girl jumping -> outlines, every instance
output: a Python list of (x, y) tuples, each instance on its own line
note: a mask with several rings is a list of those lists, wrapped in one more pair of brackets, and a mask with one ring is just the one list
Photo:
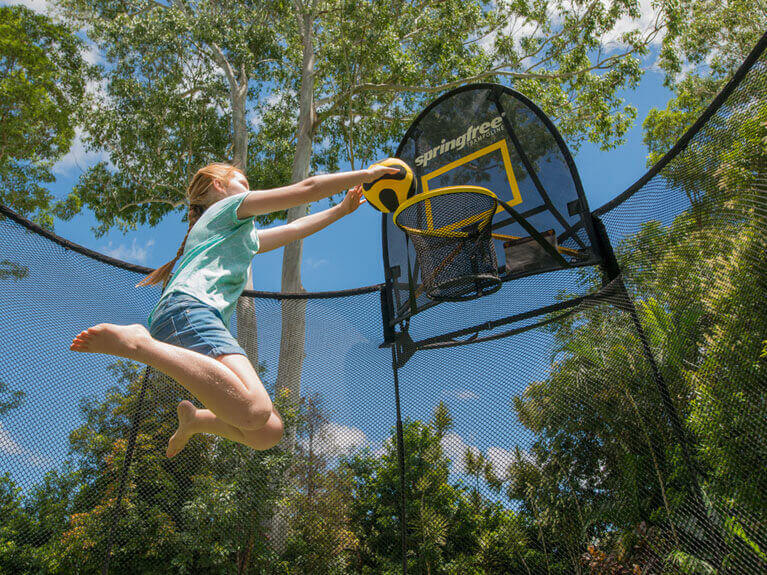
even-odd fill
[[(314, 233), (356, 210), (363, 201), (361, 185), (399, 170), (376, 165), (370, 169), (311, 177), (296, 184), (264, 191), (252, 191), (243, 172), (229, 164), (215, 163), (198, 170), (187, 190), (189, 206), (189, 228), (175, 258), (143, 279), (136, 287), (163, 282), (165, 289), (148, 319), (149, 331), (142, 325), (98, 324), (82, 332), (73, 339), (70, 349), (78, 352), (101, 353), (128, 358), (148, 365), (176, 380), (208, 408), (199, 410), (189, 401), (181, 401), (177, 407), (178, 428), (169, 441), (166, 453), (170, 458), (181, 451), (192, 436), (198, 433), (211, 433), (264, 451), (280, 442), (283, 432), (283, 423), (253, 366), (229, 330), (230, 319), (247, 279), (248, 268), (254, 255), (275, 249)], [(340, 204), (281, 226), (257, 230), (254, 223), (255, 216), (282, 210), (328, 197), (351, 187)], [(178, 268), (168, 280), (174, 266), (180, 258)]]

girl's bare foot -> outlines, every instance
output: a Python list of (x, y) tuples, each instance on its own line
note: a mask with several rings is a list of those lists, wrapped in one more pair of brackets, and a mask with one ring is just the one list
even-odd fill
[(124, 325), (118, 325), (105, 323), (93, 326), (82, 332), (74, 338), (70, 347), (71, 351), (94, 353), (101, 353), (135, 359), (142, 345), (151, 340), (151, 336), (146, 328), (140, 324)]
[(186, 400), (182, 400), (177, 406), (178, 422), (178, 428), (169, 441), (166, 453), (167, 457), (171, 458), (180, 452), (195, 433), (193, 429), (193, 424), (196, 418), (197, 408), (190, 402)]

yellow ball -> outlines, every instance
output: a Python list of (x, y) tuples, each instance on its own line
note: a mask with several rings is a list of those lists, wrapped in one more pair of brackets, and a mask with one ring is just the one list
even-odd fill
[(372, 207), (382, 212), (394, 212), (403, 201), (413, 195), (415, 191), (413, 170), (403, 161), (397, 158), (389, 158), (369, 166), (380, 165), (390, 167), (399, 167), (399, 173), (384, 175), (372, 182), (363, 184), (363, 194)]

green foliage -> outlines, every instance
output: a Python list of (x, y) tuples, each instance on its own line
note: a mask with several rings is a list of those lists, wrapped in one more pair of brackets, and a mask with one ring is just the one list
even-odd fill
[[(435, 417), (430, 426), (418, 421), (406, 421), (403, 428), (406, 476), (405, 480), (408, 554), (408, 570), (420, 573), (444, 574), (473, 573), (532, 573), (544, 568), (545, 558), (535, 540), (534, 529), (527, 516), (486, 500), (480, 494), (475, 486), (468, 488), (461, 484), (451, 485), (448, 481), (449, 460), (444, 453), (437, 423), (449, 415), (443, 403), (435, 409)], [(349, 506), (350, 527), (359, 543), (350, 566), (350, 572), (363, 573), (395, 572), (401, 561), (401, 542), (399, 537), (400, 491), (398, 458), (393, 434), (379, 458), (368, 451), (343, 459), (342, 466), (352, 479), (353, 491)], [(491, 464), (481, 456), (471, 461), (484, 460), (480, 473)], [(553, 574), (567, 572), (554, 566)]]
[(710, 76), (722, 79), (733, 73), (760, 39), (767, 25), (767, 13), (759, 0), (736, 0), (728, 2), (720, 2), (716, 0), (677, 0), (663, 4), (668, 24), (662, 43), (660, 66), (667, 74), (667, 84), (673, 87), (680, 78), (692, 76)]
[(721, 257), (715, 262), (721, 270), (716, 288), (702, 299), (703, 307), (713, 320), (701, 343), (709, 351), (696, 369), (688, 372), (689, 384), (694, 389), (689, 420), (690, 426), (701, 441), (700, 456), (720, 480), (715, 483), (717, 493), (753, 509), (767, 509), (767, 478), (752, 471), (761, 467), (767, 456), (764, 443), (752, 440), (764, 432), (764, 391), (758, 382), (767, 380), (767, 362), (760, 356), (767, 325), (762, 303), (767, 296), (764, 269), (753, 266), (764, 256), (763, 228), (747, 227), (735, 235), (735, 249), (726, 257)]
[(433, 426), (437, 435), (440, 439), (444, 437), (445, 433), (453, 427), (453, 421), (448, 408), (444, 401), (440, 401), (435, 409), (433, 417)]
[[(557, 345), (549, 378), (531, 383), (514, 405), (522, 423), (539, 435), (528, 457), (519, 456), (509, 472), (510, 487), (542, 524), (555, 525), (550, 536), (541, 528), (540, 539), (573, 532), (577, 527), (558, 526), (549, 519), (570, 495), (562, 486), (573, 486), (582, 513), (581, 528), (586, 541), (597, 536), (601, 544), (584, 557), (593, 572), (619, 573), (635, 564), (646, 570), (657, 564), (684, 572), (743, 572), (765, 562), (761, 552), (766, 488), (760, 469), (767, 456), (760, 441), (766, 416), (763, 399), (765, 322), (762, 309), (765, 296), (764, 219), (757, 206), (762, 203), (767, 121), (762, 76), (752, 73), (696, 137), (660, 174), (669, 189), (685, 192), (689, 208), (667, 224), (646, 222), (616, 246), (616, 253), (659, 370), (668, 387), (673, 405), (684, 421), (711, 498), (707, 523), (690, 516), (689, 477), (681, 458), (635, 330), (619, 307), (592, 306), (550, 326)], [(658, 159), (697, 116), (722, 81), (714, 75), (703, 77), (691, 76), (676, 83), (677, 95), (667, 111), (650, 114), (646, 124), (652, 162)], [(620, 543), (639, 523), (657, 530), (646, 553)], [(599, 286), (600, 276), (584, 271), (581, 282), (592, 289)]]
[[(210, 2), (161, 4), (135, 0), (117, 5), (110, 1), (61, 0), (65, 15), (76, 25), (84, 27), (107, 59), (102, 89), (91, 97), (84, 120), (86, 144), (109, 153), (109, 161), (90, 168), (65, 203), (68, 216), (89, 207), (99, 222), (97, 235), (116, 227), (125, 231), (143, 224), (156, 225), (170, 212), (184, 210), (184, 189), (195, 169), (212, 160), (247, 158), (246, 171), (254, 187), (265, 188), (284, 184), (310, 165), (314, 171), (337, 170), (344, 161), (357, 168), (391, 151), (415, 113), (442, 91), (471, 81), (490, 80), (507, 82), (542, 105), (575, 148), (586, 139), (608, 149), (620, 143), (635, 117), (635, 109), (618, 97), (619, 90), (636, 85), (642, 73), (639, 59), (662, 27), (662, 22), (642, 33), (636, 30), (622, 34), (617, 51), (602, 46), (622, 18), (639, 16), (637, 2), (509, 2), (319, 2), (303, 8), (280, 2)], [(295, 156), (302, 84), (311, 82), (312, 102), (304, 105), (311, 147), (305, 165)], [(286, 217), (284, 212), (262, 218), (263, 224)]]
[(59, 573), (60, 564), (58, 556), (59, 540), (66, 528), (71, 511), (71, 503), (79, 484), (80, 479), (76, 471), (65, 467), (61, 472), (51, 471), (41, 483), (22, 496), (20, 487), (16, 486), (7, 474), (0, 478), (0, 508), (4, 520), (0, 526), (0, 573), (27, 573), (31, 572), (50, 573)]
[(360, 546), (360, 540), (348, 525), (348, 511), (352, 498), (352, 480), (347, 470), (341, 466), (333, 465), (336, 454), (326, 432), (329, 421), (319, 394), (301, 398), (296, 415), (298, 441), (295, 454), (291, 459), (294, 481), (290, 491), (281, 503), (289, 509), (288, 515), (290, 524), (289, 539), (279, 560), (285, 572), (295, 573), (320, 574), (346, 573), (348, 565)]
[(763, 552), (758, 544), (746, 531), (742, 524), (732, 514), (733, 506), (729, 505), (717, 510), (713, 502), (704, 491), (703, 496), (705, 510), (711, 520), (715, 521), (721, 529), (728, 551), (721, 561), (721, 571), (710, 562), (694, 555), (678, 549), (671, 551), (668, 556), (669, 562), (680, 569), (682, 573), (701, 574), (714, 574), (731, 572), (739, 572), (742, 568), (751, 567), (748, 563), (743, 564), (743, 551), (747, 548), (762, 565), (767, 564), (767, 555)]
[(51, 166), (68, 151), (75, 135), (76, 118), (91, 71), (83, 56), (83, 43), (64, 26), (53, 23), (48, 17), (36, 14), (25, 6), (0, 6), (0, 123), (2, 130), (0, 145), (0, 202), (48, 228), (52, 228), (54, 218), (65, 216), (65, 211), (43, 184), (55, 181)]
[(28, 276), (29, 270), (27, 267), (15, 262), (5, 259), (0, 260), (0, 280), (11, 278), (15, 280), (19, 280)]
[(670, 562), (686, 575), (715, 575), (719, 572), (711, 564), (692, 555), (679, 550), (676, 550), (669, 554), (669, 558)]
[(267, 75), (269, 66), (258, 61), (268, 57), (274, 44), (252, 24), (264, 18), (258, 4), (206, 2), (193, 6), (175, 3), (166, 6), (141, 1), (118, 6), (113, 3), (67, 0), (60, 3), (71, 20), (88, 28), (88, 35), (104, 53), (107, 65), (102, 71), (104, 82), (102, 88), (90, 95), (84, 120), (86, 144), (92, 149), (107, 150), (110, 163), (102, 162), (88, 169), (68, 199), (68, 205), (76, 212), (86, 207), (93, 211), (99, 225), (94, 231), (99, 236), (114, 227), (126, 231), (141, 225), (157, 225), (168, 212), (185, 207), (185, 189), (193, 174), (204, 164), (232, 157), (230, 89), (212, 54), (215, 47), (228, 57), (235, 69), (243, 67), (252, 75)]
[[(706, 212), (689, 210), (666, 227), (651, 221), (620, 243), (616, 250), (637, 303), (638, 315), (675, 406), (696, 438), (698, 461), (706, 466), (709, 487), (719, 503), (730, 501), (732, 521), (744, 521), (743, 534), (755, 533), (764, 507), (764, 478), (754, 472), (767, 457), (756, 437), (762, 436), (765, 414), (760, 381), (764, 381), (764, 360), (759, 357), (767, 330), (759, 307), (764, 300), (763, 229), (757, 218), (752, 225), (739, 207), (745, 189), (724, 184), (726, 205), (712, 201), (718, 192), (709, 192)], [(519, 453), (508, 473), (509, 487), (541, 525), (550, 525), (555, 537), (581, 532), (585, 538), (598, 536), (609, 552), (607, 527), (625, 533), (640, 523), (660, 526), (679, 546), (681, 518), (689, 511), (686, 502), (688, 474), (681, 464), (676, 440), (671, 434), (652, 375), (628, 316), (615, 307), (595, 305), (551, 326), (558, 345), (548, 380), (531, 383), (514, 404), (521, 422), (539, 435), (528, 457)], [(663, 551), (664, 544), (655, 542), (653, 553), (636, 564), (666, 560), (686, 570), (696, 561), (713, 564), (716, 558), (693, 555), (689, 562), (683, 549)], [(756, 549), (747, 544), (729, 560), (735, 562)], [(604, 550), (596, 550), (588, 561), (596, 562), (608, 559)], [(556, 517), (579, 518), (575, 524), (557, 523)], [(721, 182), (732, 182), (724, 168), (717, 173)], [(583, 282), (595, 284), (599, 278), (587, 273)], [(738, 217), (720, 217), (728, 212)]]

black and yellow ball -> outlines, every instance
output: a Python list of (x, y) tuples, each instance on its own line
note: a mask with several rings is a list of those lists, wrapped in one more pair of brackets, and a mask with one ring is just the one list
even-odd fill
[(415, 191), (414, 175), (412, 169), (403, 161), (397, 158), (389, 158), (369, 166), (380, 165), (390, 167), (398, 167), (400, 172), (382, 176), (372, 182), (363, 184), (363, 194), (371, 206), (382, 212), (394, 212), (403, 201), (413, 195)]

